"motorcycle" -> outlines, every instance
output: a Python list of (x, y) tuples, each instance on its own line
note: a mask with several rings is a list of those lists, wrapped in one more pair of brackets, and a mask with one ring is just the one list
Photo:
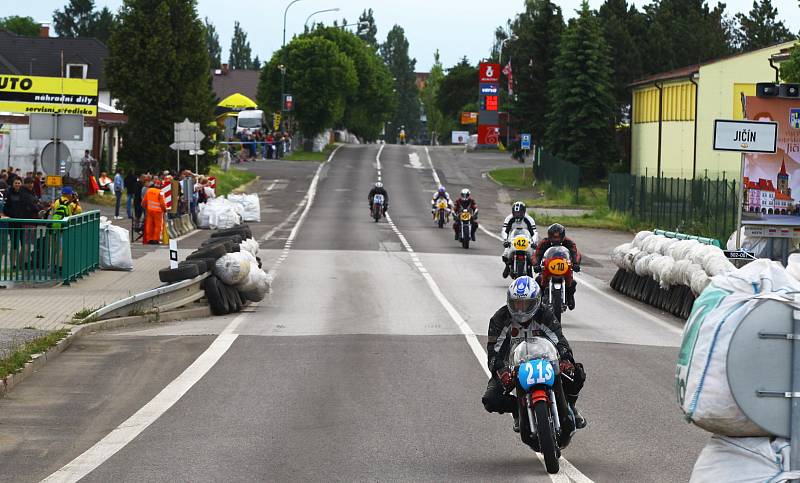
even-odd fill
[(508, 365), (512, 368), (515, 385), (512, 389), (515, 393), (518, 405), (519, 427), (521, 440), (533, 450), (543, 455), (547, 472), (551, 474), (558, 473), (561, 450), (568, 446), (575, 431), (575, 418), (567, 403), (560, 377), (559, 356), (557, 349), (548, 338), (531, 335), (528, 328), (520, 331), (524, 334), (510, 352), (513, 356)]
[(547, 249), (543, 256), (541, 275), (541, 286), (543, 290), (543, 302), (550, 306), (554, 314), (559, 321), (566, 305), (566, 288), (567, 284), (571, 284), (573, 279), (573, 272), (569, 250), (562, 246), (554, 246)]
[(443, 199), (438, 201), (436, 206), (437, 212), (436, 220), (439, 228), (443, 228), (443, 227), (449, 220), (449, 215), (450, 211), (447, 202)]
[(509, 255), (509, 262), (511, 266), (510, 275), (513, 279), (526, 275), (532, 277), (532, 270), (530, 254), (529, 250), (533, 249), (531, 239), (527, 230), (517, 230), (511, 238), (511, 251)]
[(378, 193), (374, 195), (372, 207), (371, 214), (375, 222), (378, 222), (383, 215), (384, 196)]
[(472, 220), (473, 214), (467, 209), (463, 209), (459, 216), (460, 220), (459, 233), (459, 238), (463, 248), (468, 250), (472, 234)]

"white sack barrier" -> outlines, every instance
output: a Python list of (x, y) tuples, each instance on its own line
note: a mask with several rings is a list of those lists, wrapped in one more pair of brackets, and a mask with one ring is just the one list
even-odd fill
[(251, 253), (254, 257), (258, 255), (260, 247), (257, 241), (253, 238), (249, 238), (244, 240), (240, 243), (240, 251), (245, 251)]
[(108, 222), (101, 222), (99, 230), (100, 245), (99, 246), (99, 264), (101, 269), (106, 270), (123, 270), (128, 271), (133, 269), (133, 264), (129, 232), (127, 229), (114, 225)]
[(224, 198), (213, 198), (204, 203), (199, 204), (198, 211), (198, 227), (209, 229), (224, 229), (231, 228), (241, 223), (242, 217), (241, 213), (242, 209), (239, 205), (233, 203)]
[(768, 436), (766, 432), (750, 421), (739, 408), (731, 393), (728, 382), (726, 365), (729, 345), (735, 331), (745, 316), (761, 302), (756, 296), (776, 292), (800, 291), (800, 282), (789, 274), (779, 263), (764, 259), (758, 259), (733, 272), (713, 277), (710, 284), (697, 299), (685, 326), (676, 372), (676, 390), (679, 403), (687, 419), (707, 431), (733, 437)]
[(247, 278), (242, 281), (236, 288), (249, 300), (254, 301), (261, 301), (269, 291), (270, 285), (270, 281), (268, 275), (261, 269), (254, 267), (250, 271)]
[(247, 222), (260, 222), (261, 220), (260, 200), (257, 194), (243, 194), (239, 195), (235, 194), (229, 194), (227, 198), (228, 200), (241, 208), (242, 221)]
[(692, 472), (690, 483), (707, 483), (714, 482), (737, 483), (778, 483), (800, 478), (800, 471), (790, 471), (790, 444), (788, 440), (781, 438), (774, 439), (763, 437), (731, 438), (714, 434), (701, 452)]
[(227, 254), (221, 257), (216, 261), (213, 273), (224, 283), (228, 285), (235, 285), (241, 283), (248, 275), (251, 269), (251, 261), (245, 256), (241, 256), (243, 252), (236, 252)]

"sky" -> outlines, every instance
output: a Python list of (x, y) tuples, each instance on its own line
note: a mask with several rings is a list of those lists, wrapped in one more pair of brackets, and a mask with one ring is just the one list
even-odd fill
[[(433, 63), (433, 53), (438, 47), (444, 67), (455, 65), (465, 54), (472, 64), (488, 56), (492, 45), (494, 30), (523, 9), (524, 0), (300, 0), (288, 9), (286, 28), (287, 42), (295, 33), (302, 33), (307, 17), (316, 11), (339, 7), (339, 12), (317, 13), (309, 23), (321, 21), (330, 24), (335, 19), (345, 18), (353, 24), (364, 9), (372, 8), (378, 28), (377, 40), (382, 41), (395, 23), (404, 27), (410, 46), (410, 55), (417, 59), (417, 71), (427, 71)], [(227, 58), (234, 23), (237, 19), (247, 33), (253, 53), (263, 61), (269, 59), (282, 42), (283, 12), (290, 0), (198, 0), (198, 10), (201, 17), (207, 17), (216, 26), (223, 49), (223, 63)], [(0, 0), (0, 16), (17, 15), (30, 16), (39, 21), (51, 22), (53, 10), (62, 9), (67, 0)], [(800, 8), (797, 0), (772, 0), (773, 5), (777, 7), (780, 18), (794, 32), (800, 31)], [(728, 14), (750, 11), (753, 0), (726, 0)], [(556, 0), (567, 18), (573, 17), (581, 0)], [(107, 6), (114, 11), (122, 4), (122, 0), (94, 0), (98, 7)], [(599, 8), (604, 0), (589, 0), (591, 8)], [(632, 0), (637, 7), (649, 4), (650, 0)]]

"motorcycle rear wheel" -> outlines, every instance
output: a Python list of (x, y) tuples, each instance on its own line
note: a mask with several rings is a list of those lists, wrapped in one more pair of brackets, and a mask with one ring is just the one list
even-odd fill
[(553, 474), (558, 473), (560, 452), (555, 440), (555, 433), (546, 401), (537, 401), (534, 405), (533, 410), (539, 444), (541, 452), (544, 457), (546, 469), (548, 473)]

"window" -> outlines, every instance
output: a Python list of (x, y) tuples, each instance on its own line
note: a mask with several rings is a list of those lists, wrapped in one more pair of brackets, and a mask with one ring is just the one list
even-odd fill
[(86, 79), (88, 71), (88, 65), (84, 64), (66, 64), (66, 77), (71, 78)]

